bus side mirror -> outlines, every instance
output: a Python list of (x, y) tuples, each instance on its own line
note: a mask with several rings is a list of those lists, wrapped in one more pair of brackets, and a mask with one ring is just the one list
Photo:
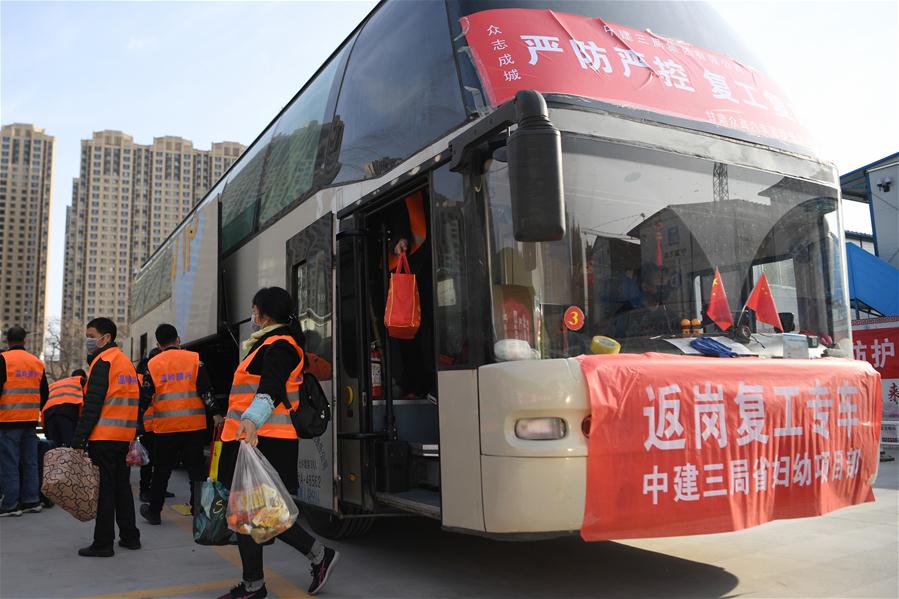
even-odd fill
[(550, 120), (546, 101), (538, 91), (521, 89), (516, 95), (515, 99), (505, 103), (463, 132), (450, 142), (451, 157), (450, 171), (483, 175), (482, 165), (491, 148), (497, 147), (490, 140), (515, 124), (517, 128), (508, 136), (507, 145), (514, 236), (517, 241), (528, 242), (556, 241), (564, 237), (566, 229), (564, 190), (563, 185), (561, 135)]
[(511, 133), (507, 142), (514, 239), (523, 242), (543, 242), (560, 240), (565, 236), (566, 222), (562, 164), (561, 134), (549, 120), (547, 107), (543, 96), (534, 92), (522, 91), (516, 97), (517, 128)]

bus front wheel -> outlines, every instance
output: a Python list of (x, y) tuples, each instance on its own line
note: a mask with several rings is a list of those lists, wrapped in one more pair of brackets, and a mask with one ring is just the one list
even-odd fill
[(346, 518), (341, 518), (327, 511), (304, 505), (303, 511), (309, 525), (317, 535), (333, 540), (348, 539), (363, 536), (369, 532), (374, 522), (374, 517), (358, 517), (362, 514), (352, 513), (348, 514), (356, 517)]

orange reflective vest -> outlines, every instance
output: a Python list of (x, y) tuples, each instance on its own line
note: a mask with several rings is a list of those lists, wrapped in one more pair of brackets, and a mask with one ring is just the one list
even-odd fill
[[(426, 217), (423, 204), (423, 195), (421, 190), (410, 195), (405, 198), (405, 204), (409, 219), (412, 238), (408, 252), (409, 256), (414, 253), (423, 245), (427, 238), (427, 226)], [(389, 270), (395, 270), (399, 261), (399, 256), (393, 253), (393, 248), (390, 248), (390, 255), (388, 259)]]
[(160, 434), (204, 430), (206, 426), (206, 412), (204, 404), (198, 394), (196, 385), (199, 368), (199, 353), (180, 349), (170, 349), (162, 352), (148, 362), (148, 371), (155, 387), (155, 393), (151, 406), (152, 411), (151, 419), (153, 432)]
[(118, 347), (114, 346), (97, 355), (89, 367), (88, 380), (94, 367), (100, 359), (109, 363), (108, 386), (100, 416), (88, 439), (90, 441), (132, 441), (135, 437), (137, 428), (139, 397), (139, 385), (137, 375), (133, 365), (127, 356)]
[(47, 401), (42, 410), (42, 422), (45, 417), (47, 411), (54, 407), (65, 404), (73, 404), (79, 406), (79, 413), (83, 405), (83, 390), (81, 384), (80, 376), (74, 376), (62, 379), (49, 385), (49, 396)]
[[(278, 341), (287, 341), (295, 348), (299, 356), (299, 364), (289, 375), (286, 386), (287, 397), (292, 409), (296, 409), (299, 402), (299, 391), (303, 378), (304, 352), (290, 335), (274, 335), (268, 338), (239, 364), (234, 376), (229, 397), (228, 411), (221, 437), (223, 441), (237, 441), (237, 431), (242, 414), (252, 404), (262, 376), (249, 373), (248, 369), (253, 359), (261, 348)], [(267, 421), (257, 432), (258, 436), (286, 439), (297, 439), (297, 434), (291, 422), (287, 408), (282, 404), (278, 403)]]
[(0, 422), (38, 422), (40, 418), (40, 391), (41, 383), (44, 373), (44, 365), (40, 359), (23, 349), (12, 349), (3, 352), (6, 368), (6, 381), (0, 391)]

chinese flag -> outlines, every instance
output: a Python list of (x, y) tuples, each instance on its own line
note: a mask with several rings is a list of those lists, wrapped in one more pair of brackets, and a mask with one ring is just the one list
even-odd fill
[(766, 276), (762, 273), (746, 304), (746, 306), (755, 312), (757, 320), (773, 325), (779, 331), (783, 332), (783, 328), (779, 316)]
[(732, 315), (723, 284), (718, 269), (716, 268), (715, 275), (711, 290), (709, 302), (706, 311), (707, 315), (717, 324), (722, 331), (728, 330), (733, 324), (733, 320)]

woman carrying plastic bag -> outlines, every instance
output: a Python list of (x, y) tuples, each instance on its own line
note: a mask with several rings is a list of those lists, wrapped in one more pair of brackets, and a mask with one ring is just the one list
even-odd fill
[[(241, 361), (235, 372), (222, 437), (223, 444), (219, 467), (219, 480), (232, 491), (229, 500), (229, 524), (234, 521), (243, 570), (243, 581), (218, 599), (259, 599), (267, 596), (263, 570), (263, 547), (256, 539), (264, 543), (271, 532), (284, 526), (283, 509), (277, 498), (285, 499), (283, 508), (297, 510), (289, 494), (295, 494), (299, 486), (297, 473), (298, 439), (285, 404), (300, 387), (304, 362), (303, 335), (292, 313), (292, 301), (288, 292), (281, 287), (261, 288), (252, 300), (253, 323), (258, 329), (243, 343), (240, 354)], [(336, 551), (321, 544), (297, 523), (294, 517), (287, 529), (276, 533), (277, 537), (306, 555), (312, 564), (309, 594), (315, 594), (322, 590), (340, 556)], [(259, 517), (258, 505), (264, 504), (272, 510)], [(270, 469), (264, 467), (260, 454)], [(239, 493), (243, 499), (232, 499)], [(254, 529), (261, 529), (252, 536)]]

